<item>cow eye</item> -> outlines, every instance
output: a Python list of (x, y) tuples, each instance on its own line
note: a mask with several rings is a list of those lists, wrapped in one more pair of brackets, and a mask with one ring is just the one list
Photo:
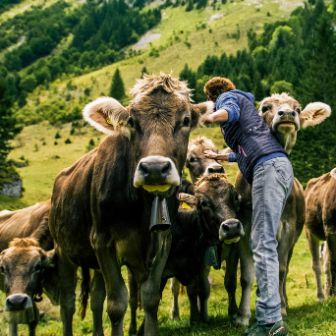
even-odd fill
[(133, 129), (135, 125), (134, 120), (132, 117), (129, 117), (127, 122), (128, 126), (132, 127)]
[(40, 263), (36, 265), (35, 266), (33, 270), (34, 273), (41, 272), (42, 268), (41, 264)]
[(186, 116), (183, 120), (183, 127), (187, 127), (190, 126), (190, 121), (191, 123), (190, 117)]
[(262, 106), (262, 110), (261, 108), (262, 113), (264, 113), (271, 109), (272, 109), (272, 105), (270, 104)]
[(194, 163), (198, 160), (196, 158), (192, 156), (193, 157), (190, 157), (189, 161), (190, 163)]

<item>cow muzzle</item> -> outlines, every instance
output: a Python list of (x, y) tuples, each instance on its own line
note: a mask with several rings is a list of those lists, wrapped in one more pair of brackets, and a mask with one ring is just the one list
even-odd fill
[(30, 296), (26, 294), (22, 293), (16, 293), (18, 294), (13, 294), (7, 297), (5, 303), (5, 310), (8, 314), (9, 322), (16, 323), (29, 323), (37, 319), (36, 314), (33, 302)]
[(207, 166), (206, 171), (205, 169), (204, 175), (208, 175), (216, 173), (225, 173), (223, 166), (219, 164), (214, 164)]
[(164, 193), (168, 191), (173, 187), (179, 186), (180, 182), (180, 177), (174, 163), (170, 158), (162, 156), (149, 156), (140, 160), (136, 168), (133, 183), (134, 187), (138, 188), (141, 187), (147, 191), (151, 193)]
[(230, 244), (239, 242), (240, 238), (244, 236), (245, 232), (242, 224), (239, 220), (235, 219), (228, 219), (221, 223), (219, 231), (219, 240), (224, 242), (226, 244)]

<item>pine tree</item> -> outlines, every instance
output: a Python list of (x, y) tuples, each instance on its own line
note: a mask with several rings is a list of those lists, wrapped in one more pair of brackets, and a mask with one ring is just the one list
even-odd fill
[(110, 96), (118, 100), (122, 100), (121, 101), (126, 97), (124, 84), (120, 73), (119, 69), (117, 68), (112, 78), (112, 80), (109, 95), (110, 93)]
[(13, 138), (19, 129), (16, 125), (16, 121), (13, 115), (11, 110), (11, 106), (13, 102), (13, 92), (10, 92), (11, 84), (11, 80), (10, 75), (6, 73), (6, 71), (3, 67), (0, 71), (0, 172), (2, 177), (6, 175), (9, 165), (7, 161), (7, 156), (10, 150), (9, 140)]

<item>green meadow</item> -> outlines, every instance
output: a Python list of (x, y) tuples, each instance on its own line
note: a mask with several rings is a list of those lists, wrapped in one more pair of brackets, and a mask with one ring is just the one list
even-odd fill
[[(66, 167), (79, 158), (88, 150), (90, 141), (98, 144), (103, 136), (88, 127), (78, 128), (75, 134), (70, 134), (71, 130), (70, 124), (64, 125), (60, 128), (53, 127), (46, 123), (27, 127), (17, 136), (13, 143), (12, 159), (19, 160), (23, 156), (29, 163), (27, 167), (19, 168), (18, 170), (23, 179), (25, 191), (23, 197), (17, 201), (0, 198), (1, 209), (11, 209), (31, 204), (35, 202), (47, 199), (50, 195), (54, 178), (62, 168)], [(287, 285), (290, 308), (287, 321), (290, 327), (290, 335), (323, 336), (330, 336), (335, 335), (336, 327), (336, 303), (334, 299), (330, 299), (323, 303), (317, 303), (314, 277), (311, 267), (311, 260), (306, 240), (303, 233), (295, 249), (287, 281)], [(190, 328), (189, 323), (189, 306), (186, 292), (180, 295), (181, 321), (171, 321), (170, 316), (170, 311), (172, 298), (168, 285), (165, 290), (159, 312), (160, 329), (163, 336), (174, 335), (225, 335), (236, 336), (241, 334), (242, 330), (233, 326), (227, 318), (227, 295), (224, 288), (224, 270), (216, 271), (212, 270), (211, 275), (212, 290), (209, 303), (210, 323)], [(44, 314), (37, 330), (37, 335), (46, 336), (56, 336), (61, 335), (61, 324), (59, 316), (59, 307), (52, 306), (45, 297), (40, 306)], [(92, 320), (89, 308), (84, 322), (76, 313), (74, 320), (74, 332), (75, 336), (90, 335), (92, 331)], [(192, 138), (202, 135), (212, 138), (219, 148), (223, 147), (222, 136), (217, 128), (200, 128), (192, 133)], [(236, 171), (236, 164), (226, 164), (225, 168), (231, 181), (234, 182)], [(7, 334), (6, 329), (5, 314), (0, 314), (0, 336)], [(110, 329), (108, 317), (104, 313), (104, 322), (105, 334), (108, 335)], [(128, 331), (129, 316), (128, 310), (125, 320), (125, 335)], [(25, 336), (27, 332), (26, 326), (20, 326), (20, 335)], [(255, 305), (255, 287), (252, 293), (252, 309)], [(139, 310), (139, 325), (143, 316), (143, 311)], [(66, 144), (66, 139), (70, 139), (71, 143)], [(3, 303), (4, 297), (2, 293), (0, 297)]]

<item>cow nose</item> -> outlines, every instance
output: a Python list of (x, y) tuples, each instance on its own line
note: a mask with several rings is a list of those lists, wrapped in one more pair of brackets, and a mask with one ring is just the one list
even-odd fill
[[(138, 165), (135, 171), (134, 179), (133, 184), (136, 188), (142, 186), (148, 191), (152, 192), (159, 191), (163, 192), (169, 190), (173, 186), (178, 186), (180, 183), (180, 177), (178, 172), (174, 163), (170, 158), (163, 156), (147, 156), (139, 161)], [(154, 190), (152, 186), (160, 186), (160, 188)], [(150, 187), (146, 189), (146, 186), (150, 186)]]
[(219, 165), (212, 165), (207, 167), (205, 173), (205, 175), (217, 173), (223, 173), (225, 172), (223, 167), (222, 166), (218, 164)]
[(221, 225), (219, 231), (219, 238), (220, 240), (225, 242), (226, 243), (231, 243), (238, 242), (240, 238), (244, 236), (245, 234), (242, 223), (239, 220), (235, 219), (229, 219), (220, 224)]
[(167, 176), (171, 168), (171, 164), (168, 160), (167, 162), (140, 162), (139, 167), (140, 172), (142, 173), (144, 177), (159, 178), (163, 178)]
[(5, 304), (6, 310), (11, 311), (25, 310), (27, 304), (29, 300), (29, 296), (26, 294), (12, 294), (6, 298)]
[(284, 118), (288, 117), (292, 118), (296, 116), (295, 111), (289, 110), (280, 110), (278, 111), (278, 115), (280, 118)]

